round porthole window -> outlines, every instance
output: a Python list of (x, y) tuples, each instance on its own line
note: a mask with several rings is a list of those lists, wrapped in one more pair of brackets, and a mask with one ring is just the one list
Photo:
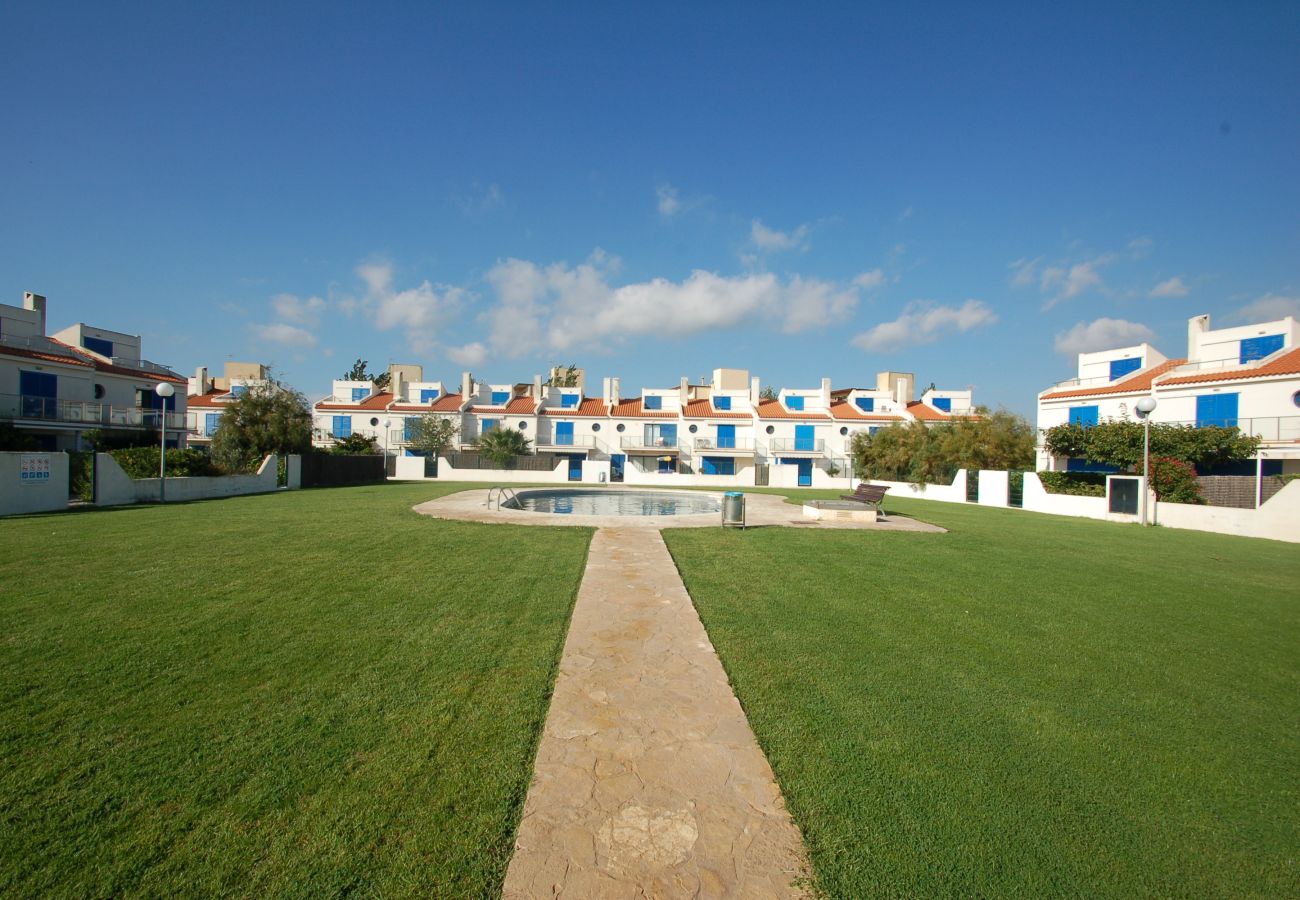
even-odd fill
[(370, 419), (370, 426), (377, 426), (379, 423), (379, 419), (376, 417)]
[(765, 433), (769, 435), (773, 434), (775, 430), (774, 426), (768, 425), (765, 430)]
[(691, 424), (688, 430), (691, 434), (697, 433), (698, 429), (697, 425)]
[(101, 384), (95, 384), (93, 391), (94, 399), (98, 400), (103, 398), (106, 392), (105, 387)]
[(841, 427), (838, 433), (842, 436), (846, 436), (848, 433), (848, 427)]
[(528, 422), (524, 421), (520, 421), (518, 427), (520, 431), (526, 430)]
[(625, 431), (625, 425), (621, 423), (616, 426), (617, 432), (621, 433)]
[(599, 423), (593, 423), (592, 428), (592, 432), (599, 432), (601, 427)]
[(1296, 391), (1293, 395), (1292, 399), (1295, 406), (1300, 407), (1300, 391)]

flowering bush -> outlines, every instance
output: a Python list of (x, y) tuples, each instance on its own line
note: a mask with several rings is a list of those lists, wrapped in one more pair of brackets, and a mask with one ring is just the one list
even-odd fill
[(1194, 467), (1189, 463), (1169, 456), (1153, 456), (1150, 461), (1151, 486), (1160, 501), (1176, 503), (1197, 504), (1204, 503)]

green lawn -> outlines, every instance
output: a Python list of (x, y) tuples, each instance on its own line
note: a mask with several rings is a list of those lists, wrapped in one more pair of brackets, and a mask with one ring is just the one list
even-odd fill
[(1294, 545), (895, 498), (886, 506), (950, 528), (950, 534), (815, 532), (790, 529), (668, 531), (665, 538), (808, 842), (817, 879), (830, 896), (1298, 896), (1300, 889), (1300, 553)]
[(542, 529), (446, 522), (414, 515), (412, 504), (465, 486), (390, 486), (310, 491), (191, 504), (5, 520), (0, 568), (0, 896), (263, 895), (493, 896), (499, 892), (590, 536), (586, 529)]

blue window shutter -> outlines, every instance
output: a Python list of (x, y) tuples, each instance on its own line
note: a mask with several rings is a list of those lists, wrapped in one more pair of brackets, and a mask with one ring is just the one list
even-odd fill
[(1197, 397), (1196, 418), (1196, 427), (1213, 426), (1228, 427), (1237, 425), (1238, 415), (1238, 401), (1239, 395), (1234, 393), (1200, 395)]
[(935, 409), (945, 412), (951, 412), (951, 398), (932, 398), (931, 403)]
[(555, 440), (557, 445), (574, 445), (574, 423), (570, 422), (557, 422), (555, 426)]
[(83, 345), (86, 349), (112, 359), (114, 346), (112, 341), (98, 338), (86, 337), (83, 340)]
[(419, 399), (421, 403), (429, 402), (438, 398), (440, 394), (439, 390), (435, 389), (421, 389), (419, 393)]
[(415, 439), (419, 436), (420, 428), (420, 419), (415, 417), (408, 417), (404, 419), (404, 440), (409, 442)]
[(660, 435), (664, 442), (665, 446), (675, 445), (677, 442), (677, 426), (675, 425), (664, 425), (660, 427)]
[(1138, 370), (1141, 366), (1141, 358), (1124, 359), (1112, 360), (1109, 365), (1109, 377), (1111, 381), (1117, 380), (1122, 377), (1134, 371)]
[(351, 416), (334, 416), (332, 419), (332, 433), (335, 438), (346, 438), (352, 435), (352, 421)]
[(859, 410), (863, 412), (874, 412), (874, 398), (868, 398), (860, 397), (855, 399), (855, 403)]
[(718, 425), (716, 437), (717, 447), (722, 448), (735, 448), (736, 444), (735, 429), (735, 425)]
[(368, 388), (351, 388), (351, 401), (356, 402), (363, 400), (368, 396), (370, 392)]
[(647, 410), (662, 410), (662, 397), (658, 396), (646, 396), (643, 401), (643, 408)]
[(1245, 339), (1240, 342), (1240, 362), (1244, 363), (1264, 358), (1283, 348), (1285, 342), (1284, 335), (1278, 334)]
[(210, 436), (214, 434), (219, 427), (220, 413), (207, 413), (205, 417), (205, 435)]
[(1069, 423), (1081, 425), (1085, 427), (1093, 426), (1098, 424), (1098, 415), (1099, 407), (1094, 405), (1092, 406), (1085, 406), (1071, 407), (1069, 411)]
[(481, 420), (480, 427), (480, 433), (484, 434), (493, 428), (497, 427), (499, 423), (499, 420), (486, 418)]
[(572, 393), (565, 393), (561, 395), (561, 408), (577, 408), (579, 404), (579, 395)]
[(501, 406), (506, 404), (509, 399), (509, 392), (505, 391), (493, 391), (491, 394), (491, 404), (494, 406)]
[(797, 425), (795, 429), (795, 450), (806, 450), (810, 451), (815, 449), (815, 434), (814, 427), (810, 425)]
[(244, 385), (240, 385), (232, 387), (231, 392), (232, 395), (237, 398), (241, 398), (247, 396), (249, 391), (248, 387)]
[(716, 464), (717, 458), (713, 457), (703, 457), (702, 462), (702, 474), (707, 475), (717, 475)]
[(722, 411), (730, 411), (732, 408), (732, 397), (721, 396), (713, 398), (715, 409)]
[(804, 398), (801, 396), (788, 396), (785, 401), (786, 409), (793, 411), (804, 411)]

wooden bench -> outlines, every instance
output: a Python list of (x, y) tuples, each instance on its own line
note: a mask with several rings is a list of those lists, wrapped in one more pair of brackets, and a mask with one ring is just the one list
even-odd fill
[(890, 487), (873, 485), (864, 482), (859, 484), (852, 495), (841, 495), (840, 499), (860, 502), (874, 507), (878, 516), (883, 519), (885, 515), (883, 508), (883, 500)]

